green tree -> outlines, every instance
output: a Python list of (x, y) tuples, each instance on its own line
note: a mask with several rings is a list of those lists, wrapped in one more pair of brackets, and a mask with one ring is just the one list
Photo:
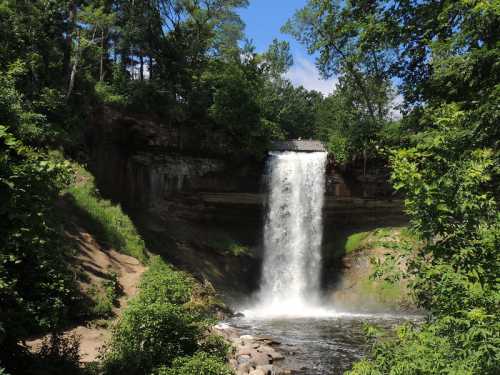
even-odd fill
[(317, 64), (324, 77), (339, 76), (339, 82), (336, 89), (336, 99), (331, 100), (342, 106), (342, 110), (351, 113), (349, 117), (350, 123), (330, 123), (331, 131), (326, 130), (329, 125), (324, 122), (325, 107), (319, 133), (323, 140), (339, 153), (338, 160), (344, 160), (349, 156), (356, 158), (359, 154), (363, 159), (363, 169), (366, 173), (367, 157), (376, 155), (377, 133), (390, 119), (389, 111), (393, 97), (392, 78), (391, 72), (394, 52), (387, 40), (384, 18), (384, 4), (376, 1), (364, 1), (348, 2), (324, 0), (311, 0), (288, 21), (283, 29), (305, 45), (311, 54), (319, 53)]

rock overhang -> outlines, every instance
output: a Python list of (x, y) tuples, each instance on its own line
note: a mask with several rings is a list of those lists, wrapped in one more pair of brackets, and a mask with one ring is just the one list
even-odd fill
[(276, 141), (272, 142), (269, 151), (283, 151), (306, 152), (325, 152), (327, 151), (324, 145), (321, 141), (315, 140), (305, 140), (297, 139), (299, 140)]

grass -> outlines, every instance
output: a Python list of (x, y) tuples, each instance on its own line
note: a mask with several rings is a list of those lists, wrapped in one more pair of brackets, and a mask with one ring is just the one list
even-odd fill
[(346, 240), (344, 248), (346, 255), (350, 253), (369, 247), (384, 247), (390, 249), (400, 249), (406, 245), (417, 246), (417, 240), (408, 228), (399, 228), (385, 227), (383, 228), (379, 228), (372, 231), (360, 232), (352, 234)]
[(378, 303), (388, 306), (401, 306), (408, 298), (405, 286), (399, 283), (392, 283), (382, 280), (371, 280), (369, 276), (366, 276), (360, 281), (358, 293), (368, 299), (374, 299)]
[(66, 191), (72, 198), (77, 207), (85, 213), (91, 220), (97, 224), (98, 228), (95, 228), (106, 243), (122, 253), (132, 256), (146, 264), (148, 258), (145, 247), (145, 243), (138, 233), (132, 221), (123, 211), (120, 206), (100, 197), (94, 182), (93, 176), (81, 166), (76, 164), (72, 166), (76, 171), (76, 182)]
[(349, 236), (346, 241), (345, 246), (345, 253), (348, 254), (360, 249), (363, 245), (363, 241), (369, 236), (371, 232), (358, 232), (360, 233), (355, 233)]

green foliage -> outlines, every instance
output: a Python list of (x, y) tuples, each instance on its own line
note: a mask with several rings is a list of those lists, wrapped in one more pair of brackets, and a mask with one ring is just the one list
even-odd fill
[(217, 358), (222, 361), (226, 361), (230, 350), (231, 346), (223, 337), (217, 334), (210, 334), (202, 338), (199, 344), (199, 351), (205, 353), (213, 358)]
[(0, 125), (0, 235), (2, 242), (0, 249), (0, 325), (3, 329), (2, 336), (3, 349), (0, 358), (8, 367), (10, 351), (16, 347), (19, 340), (32, 333), (58, 327), (67, 318), (68, 308), (77, 294), (72, 275), (67, 266), (67, 249), (64, 245), (60, 219), (54, 209), (60, 191), (69, 181), (70, 172), (68, 163), (52, 160), (42, 153), (38, 153), (22, 144), (4, 127)]
[(316, 126), (316, 112), (323, 98), (321, 93), (314, 91), (309, 91), (301, 87), (294, 87), (290, 81), (278, 77), (267, 81), (260, 95), (260, 105), (262, 109), (262, 115), (266, 120), (274, 123), (280, 131), (282, 135), (278, 134), (277, 138), (293, 139), (302, 138), (313, 138)]
[(120, 206), (113, 203), (100, 197), (96, 189), (93, 181), (93, 177), (80, 166), (75, 166), (80, 181), (67, 189), (67, 193), (71, 196), (75, 204), (84, 214), (89, 216), (93, 221), (99, 224), (95, 229), (109, 245), (114, 247), (119, 251), (136, 258), (142, 262), (146, 262), (148, 258), (145, 248), (144, 242), (138, 233), (132, 221), (122, 210)]
[(410, 249), (415, 249), (418, 245), (418, 240), (410, 233), (406, 227), (402, 228), (384, 227), (370, 231), (354, 233), (348, 236), (344, 248), (346, 253), (350, 253), (367, 246), (376, 247), (383, 247), (389, 249), (397, 250), (404, 253), (402, 255), (408, 255), (408, 251), (405, 251), (410, 243)]
[(176, 271), (170, 266), (164, 262), (158, 257), (152, 257), (149, 263), (149, 267), (143, 276), (139, 287), (140, 292), (136, 299), (140, 303), (147, 305), (155, 302), (162, 303), (167, 303), (179, 305), (186, 304), (191, 298), (194, 286), (194, 280), (184, 272), (180, 271)]
[(162, 367), (154, 371), (151, 375), (190, 375), (194, 374), (205, 375), (232, 375), (233, 373), (230, 369), (224, 362), (224, 361), (217, 357), (213, 357), (205, 353), (201, 352), (191, 357), (176, 358), (173, 363), (171, 368)]
[(500, 175), (498, 145), (499, 64), (492, 63), (500, 57), (497, 26), (500, 16), (498, 5), (488, 1), (457, 1), (444, 3), (430, 2), (397, 2), (377, 9), (392, 46), (401, 53), (393, 62), (394, 68), (403, 80), (402, 85), (407, 103), (415, 107), (400, 125), (413, 132), (404, 142), (406, 147), (391, 153), (394, 187), (405, 195), (405, 204), (414, 230), (425, 242), (408, 264), (407, 273), (399, 276), (407, 278), (418, 303), (430, 313), (431, 319), (420, 327), (402, 327), (396, 339), (377, 340), (371, 358), (355, 365), (352, 374), (498, 374), (500, 345), (498, 310), (500, 295), (498, 276), (500, 272), (500, 217), (498, 212), (499, 180)]
[(391, 79), (391, 53), (384, 50), (387, 46), (386, 40), (378, 35), (384, 31), (384, 24), (380, 22), (382, 7), (376, 2), (346, 2), (323, 0), (311, 0), (290, 19), (282, 29), (306, 46), (310, 54), (317, 53), (317, 65), (324, 77), (338, 76), (338, 81), (334, 93), (324, 100), (317, 113), (316, 135), (324, 142), (340, 163), (362, 155), (366, 167), (366, 158), (377, 156), (378, 132), (386, 123), (391, 121), (391, 108), (394, 95)]
[(106, 275), (107, 277), (100, 286), (92, 285), (87, 292), (93, 303), (90, 309), (91, 318), (110, 318), (113, 314), (113, 307), (117, 305), (119, 295), (123, 292), (118, 280), (118, 276), (114, 271)]
[(495, 374), (498, 369), (498, 359), (495, 359), (499, 342), (498, 333), (498, 321), (491, 326), (493, 316), (488, 317), (479, 310), (475, 317), (466, 319), (458, 319), (449, 317), (440, 319), (419, 329), (409, 326), (399, 327), (396, 338), (382, 338), (375, 344), (371, 359), (358, 362), (348, 374), (354, 375), (393, 374), (399, 375), (436, 374)]
[(228, 136), (231, 143), (231, 147), (247, 154), (264, 155), (269, 137), (261, 126), (261, 111), (258, 100), (258, 94), (262, 89), (263, 79), (257, 59), (251, 58), (246, 61), (237, 61), (226, 63), (214, 63), (211, 75), (207, 78), (213, 87), (213, 96), (212, 103), (208, 110), (209, 115), (215, 126)]
[(201, 332), (193, 317), (181, 306), (163, 302), (157, 302), (146, 304), (133, 300), (122, 316), (118, 324), (113, 331), (113, 337), (104, 359), (105, 374), (118, 374), (125, 371), (130, 374), (148, 374), (151, 369), (163, 364), (169, 365), (175, 357), (193, 354), (197, 348), (197, 339)]
[[(16, 81), (26, 73), (26, 65), (18, 59), (9, 66), (7, 71), (0, 75), (0, 124), (8, 124), (11, 132), (22, 141), (29, 144), (38, 144), (50, 142), (57, 136), (57, 132), (49, 127), (46, 121), (46, 116), (32, 111), (25, 105), (23, 96), (16, 88)], [(37, 103), (41, 105), (39, 100)]]
[(92, 306), (90, 307), (90, 311), (91, 317), (100, 318), (107, 318), (112, 316), (113, 303), (106, 293), (102, 293), (97, 287), (92, 287), (87, 292), (90, 297), (92, 301)]
[(293, 64), (293, 58), (290, 51), (290, 46), (288, 42), (284, 41), (280, 41), (275, 38), (264, 55), (264, 59), (267, 65), (268, 72), (273, 79), (280, 79), (282, 74), (286, 73)]
[[(209, 325), (213, 322), (209, 313), (211, 302), (198, 291), (199, 287), (192, 278), (183, 272), (176, 271), (157, 257), (151, 259), (150, 266), (143, 276), (138, 294), (131, 302), (113, 329), (113, 336), (104, 353), (103, 364), (105, 374), (119, 374), (125, 371), (131, 374), (148, 374), (155, 368), (172, 365), (175, 369), (175, 363), (181, 363), (174, 358), (190, 356), (198, 352), (206, 352), (211, 356), (206, 369), (215, 368), (217, 364), (225, 368), (223, 361), (227, 352), (227, 346), (223, 339), (205, 334)], [(185, 366), (196, 365), (198, 356), (194, 356), (193, 363)]]
[(359, 249), (360, 249), (363, 240), (365, 240), (370, 234), (370, 232), (358, 232), (360, 233), (355, 233), (349, 236), (346, 241), (345, 246), (345, 251), (347, 254), (355, 251)]

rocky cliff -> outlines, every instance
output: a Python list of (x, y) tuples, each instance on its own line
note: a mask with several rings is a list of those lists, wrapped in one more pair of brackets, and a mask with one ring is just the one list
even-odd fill
[[(217, 287), (228, 292), (238, 290), (247, 293), (256, 287), (259, 275), (261, 231), (266, 198), (265, 183), (267, 173), (264, 161), (246, 160), (210, 155), (196, 155), (182, 147), (177, 131), (162, 125), (159, 121), (121, 114), (108, 108), (96, 113), (88, 129), (86, 138), (90, 151), (89, 165), (103, 194), (121, 203), (132, 215), (151, 249), (162, 254), (172, 262), (212, 282)], [(343, 248), (343, 242), (349, 233), (384, 225), (397, 225), (405, 222), (400, 199), (396, 199), (388, 183), (386, 169), (373, 163), (364, 177), (360, 168), (339, 166), (330, 157), (327, 169), (327, 192), (324, 211), (325, 232), (324, 236), (325, 270), (325, 283), (329, 282), (328, 269), (334, 268)]]

